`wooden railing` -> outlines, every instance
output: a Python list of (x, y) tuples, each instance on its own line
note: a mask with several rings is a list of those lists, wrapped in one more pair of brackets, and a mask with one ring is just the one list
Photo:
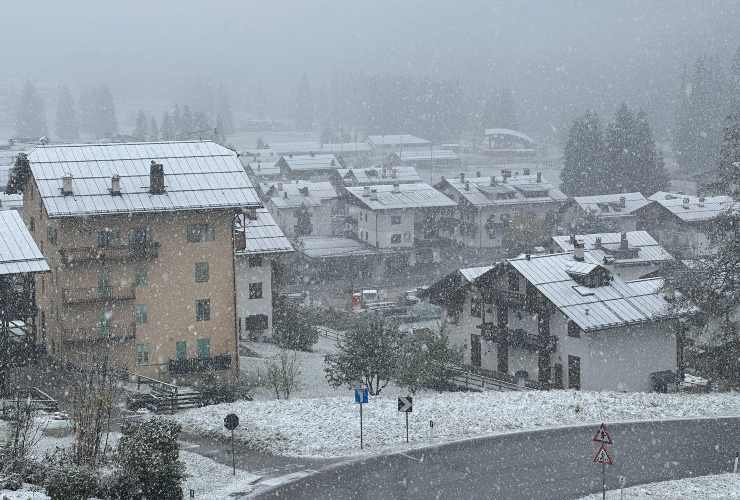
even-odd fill
[(160, 242), (149, 242), (140, 244), (119, 245), (104, 247), (81, 247), (63, 248), (59, 250), (62, 260), (66, 263), (111, 260), (146, 259), (158, 257), (158, 253), (160, 245)]
[(480, 325), (481, 330), (481, 334), (485, 339), (489, 339), (499, 343), (506, 341), (510, 346), (522, 348), (537, 352), (544, 352), (553, 353), (557, 348), (557, 336), (550, 336), (530, 334), (525, 330), (521, 329), (511, 329), (497, 326), (492, 323), (484, 323)]
[(113, 287), (107, 286), (105, 287), (77, 288), (73, 289), (63, 289), (64, 302), (68, 304), (73, 304), (95, 302), (121, 300), (131, 300), (135, 298), (135, 287)]
[(135, 339), (136, 329), (136, 323), (131, 323), (127, 325), (114, 324), (107, 326), (81, 328), (66, 328), (62, 330), (63, 334), (63, 343), (70, 345), (80, 345), (104, 342), (124, 342)]
[(232, 353), (227, 353), (218, 355), (211, 357), (203, 357), (169, 360), (168, 367), (170, 374), (186, 374), (195, 373), (212, 370), (221, 371), (230, 369), (232, 362)]

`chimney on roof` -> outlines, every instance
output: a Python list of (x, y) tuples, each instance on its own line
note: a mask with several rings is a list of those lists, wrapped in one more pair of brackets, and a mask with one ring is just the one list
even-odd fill
[(465, 181), (464, 185), (465, 191), (470, 191), (470, 183), (469, 181)]
[(542, 181), (542, 172), (537, 172), (536, 177), (536, 181), (537, 183), (541, 183)]
[(476, 172), (476, 177), (479, 178), (481, 177), (481, 171), (479, 170), (477, 171)]
[(576, 236), (573, 232), (569, 237), (569, 243), (574, 246), (576, 242)]
[(370, 199), (374, 201), (377, 201), (378, 199), (377, 191), (376, 189), (372, 189), (370, 192)]
[(460, 174), (460, 183), (465, 182), (465, 174), (466, 173), (462, 172)]
[(497, 184), (496, 180), (495, 175), (491, 175), (490, 180), (490, 186), (496, 186)]
[(620, 249), (625, 250), (629, 249), (629, 245), (626, 232), (621, 232), (620, 239)]
[(400, 187), (399, 183), (394, 183), (393, 186), (393, 192), (396, 193), (400, 193)]
[(584, 245), (583, 241), (576, 241), (574, 245), (574, 258), (575, 260), (580, 262), (584, 261)]
[(116, 174), (112, 176), (111, 181), (110, 193), (114, 196), (120, 196), (121, 194), (120, 180), (120, 176)]
[(283, 193), (283, 198), (286, 199), (288, 198), (288, 193), (289, 192), (285, 191)]
[(702, 196), (698, 198), (698, 203), (699, 207), (704, 207), (705, 198)]
[(595, 248), (599, 249), (602, 245), (602, 238), (599, 236), (598, 235), (595, 239)]
[(523, 171), (523, 175), (527, 175), (526, 176), (530, 175), (530, 171), (531, 172), (529, 168), (524, 168)]
[(525, 254), (525, 259), (529, 261), (530, 259), (531, 261), (531, 255), (528, 253)]
[(165, 190), (164, 179), (164, 172), (162, 164), (152, 160), (150, 164), (150, 194), (163, 194)]
[(682, 205), (684, 209), (688, 209), (690, 204), (690, 198), (686, 197), (685, 196), (682, 200)]
[(63, 176), (63, 184), (61, 190), (61, 191), (64, 196), (68, 196), (73, 195), (72, 180), (72, 175), (68, 173)]
[(619, 205), (621, 208), (625, 208), (626, 206), (626, 197), (624, 196), (620, 196), (619, 199)]
[(366, 196), (364, 197), (370, 196), (370, 187), (368, 186), (364, 186), (363, 191), (363, 196)]

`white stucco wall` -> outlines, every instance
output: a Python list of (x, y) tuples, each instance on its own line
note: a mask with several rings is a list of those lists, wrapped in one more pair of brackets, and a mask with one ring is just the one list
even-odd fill
[[(261, 267), (250, 267), (248, 257), (244, 255), (237, 255), (235, 259), (235, 270), (237, 313), (241, 323), (240, 336), (244, 337), (248, 334), (244, 328), (245, 318), (252, 315), (263, 314), (268, 317), (268, 328), (260, 334), (264, 337), (272, 337), (272, 312), (272, 272), (271, 259), (263, 255)], [(249, 299), (249, 283), (262, 282), (262, 299)]]

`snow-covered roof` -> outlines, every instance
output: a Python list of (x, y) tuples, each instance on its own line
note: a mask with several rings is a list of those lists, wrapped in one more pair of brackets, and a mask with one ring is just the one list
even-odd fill
[[(673, 257), (646, 231), (630, 231), (625, 233), (627, 240), (627, 249), (632, 249), (632, 252), (623, 252), (621, 246), (621, 232), (582, 234), (576, 235), (576, 240), (583, 242), (588, 258), (597, 263), (603, 263), (605, 258), (613, 258), (616, 264), (637, 264), (656, 263), (672, 261)], [(561, 251), (573, 251), (574, 247), (570, 236), (552, 236), (553, 241)]]
[(406, 166), (402, 166), (384, 167), (376, 166), (367, 168), (337, 169), (337, 172), (342, 179), (345, 185), (367, 185), (392, 183), (412, 183), (421, 182), (421, 178), (418, 174), (414, 167)]
[(485, 136), (510, 136), (518, 138), (528, 142), (534, 144), (534, 140), (527, 135), (521, 132), (515, 130), (503, 128), (489, 128), (485, 130)]
[(375, 255), (379, 252), (371, 247), (359, 241), (350, 238), (334, 237), (310, 236), (305, 236), (300, 239), (301, 243), (298, 247), (299, 252), (311, 258), (325, 258), (355, 256), (364, 256)]
[(395, 154), (401, 162), (412, 162), (435, 161), (444, 160), (451, 161), (455, 161), (459, 160), (459, 156), (454, 151), (442, 149), (435, 149), (431, 150), (424, 148), (420, 149), (410, 150), (405, 150)]
[(426, 290), (422, 294), (422, 296), (428, 296), (431, 303), (439, 305), (448, 303), (455, 297), (459, 297), (461, 292), (466, 290), (481, 276), (494, 268), (496, 266), (480, 266), (482, 267), (461, 268), (446, 275), (435, 282)]
[(580, 284), (573, 278), (584, 264), (590, 267), (594, 265), (575, 260), (572, 252), (554, 254), (521, 256), (506, 261), (565, 315), (585, 331), (591, 331), (644, 323), (675, 317), (669, 304), (660, 292), (664, 282), (660, 278), (624, 282), (617, 276), (612, 275), (610, 280), (601, 286), (588, 287)]
[(493, 266), (481, 266), (479, 267), (462, 268), (458, 270), (464, 278), (469, 282), (472, 283), (479, 277), (493, 268)]
[(0, 275), (42, 272), (50, 270), (45, 258), (36, 244), (18, 212), (14, 210), (0, 211)]
[(476, 206), (511, 205), (535, 203), (549, 203), (566, 201), (567, 197), (544, 178), (540, 176), (540, 182), (537, 182), (537, 175), (515, 175), (507, 178), (498, 176), (486, 177), (466, 177), (462, 179), (458, 177), (444, 178), (436, 187), (445, 190), (449, 186), (454, 192), (456, 198), (463, 199), (470, 204)]
[(339, 155), (357, 153), (367, 153), (371, 151), (371, 146), (365, 142), (348, 142), (344, 143), (325, 143), (321, 145), (319, 151), (323, 153), (331, 153)]
[(247, 165), (250, 171), (254, 176), (261, 177), (273, 177), (281, 175), (281, 170), (275, 158), (265, 158), (267, 159), (257, 158), (249, 161)]
[(677, 217), (683, 221), (688, 222), (704, 221), (711, 220), (717, 217), (723, 212), (729, 211), (733, 206), (734, 202), (731, 196), (697, 197), (678, 193), (674, 193), (659, 191), (649, 197), (649, 200), (656, 202)]
[(248, 255), (253, 254), (292, 252), (293, 248), (290, 242), (279, 227), (267, 209), (261, 208), (256, 210), (256, 220), (250, 220), (241, 215), (240, 219), (242, 223), (235, 231), (243, 231), (245, 234), (246, 246), (244, 250), (236, 250), (236, 255), (244, 254)]
[[(637, 191), (630, 193), (623, 193), (576, 197), (573, 198), (574, 202), (582, 209), (591, 213), (596, 216), (605, 218), (610, 217), (622, 217), (631, 215), (636, 210), (650, 203), (650, 201)], [(624, 206), (621, 205), (624, 201)]]
[(296, 208), (302, 206), (319, 206), (324, 202), (338, 198), (337, 192), (332, 184), (327, 181), (311, 181), (295, 180), (291, 182), (262, 183), (261, 188), (274, 207), (279, 209), (286, 208)]
[(379, 185), (356, 187), (347, 187), (346, 191), (352, 196), (352, 201), (371, 210), (455, 207), (456, 203), (442, 193), (425, 183), (413, 183), (411, 184)]
[(430, 141), (410, 134), (390, 134), (388, 135), (372, 135), (368, 136), (368, 142), (373, 145), (378, 146), (399, 146), (403, 145), (408, 146), (418, 146), (430, 144)]
[(294, 142), (274, 142), (270, 144), (270, 148), (278, 155), (287, 155), (291, 154), (296, 155), (301, 155), (305, 154), (316, 153), (320, 151), (321, 145), (316, 141), (298, 141)]
[[(49, 217), (114, 214), (253, 207), (261, 206), (257, 193), (234, 152), (210, 141), (185, 141), (181, 142), (131, 143), (38, 146), (29, 155), (32, 173)], [(153, 161), (163, 164), (165, 191), (161, 194), (150, 194), (150, 164)], [(72, 176), (72, 195), (62, 195), (63, 178), (66, 174)], [(121, 195), (110, 194), (111, 178), (115, 175), (120, 176)]]
[(15, 210), (23, 208), (23, 194), (5, 194), (3, 185), (0, 185), (0, 210)]
[(284, 166), (293, 171), (335, 170), (335, 169), (343, 167), (334, 154), (309, 154), (305, 155), (283, 155), (277, 163)]

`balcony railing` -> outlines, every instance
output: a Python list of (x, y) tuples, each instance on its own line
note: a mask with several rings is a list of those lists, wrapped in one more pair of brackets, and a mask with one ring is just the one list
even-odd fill
[(232, 360), (232, 355), (229, 353), (217, 355), (213, 357), (203, 357), (174, 360), (170, 359), (168, 365), (170, 374), (182, 375), (214, 370), (219, 371), (227, 370), (231, 368)]
[(557, 336), (550, 336), (529, 334), (524, 329), (515, 329), (501, 328), (496, 326), (491, 323), (485, 323), (481, 325), (481, 333), (483, 337), (499, 343), (505, 341), (511, 346), (521, 348), (535, 352), (546, 352), (551, 353), (555, 351), (557, 347)]
[(77, 328), (66, 328), (62, 330), (63, 336), (63, 343), (69, 345), (84, 345), (105, 342), (127, 342), (135, 339), (136, 327), (136, 323), (131, 323), (126, 325), (115, 324), (107, 325), (101, 325), (97, 327)]
[(75, 304), (127, 300), (131, 300), (135, 298), (135, 288), (131, 287), (108, 287), (79, 288), (71, 289), (64, 289), (63, 294), (65, 303), (70, 304)]
[(59, 250), (61, 256), (64, 262), (68, 264), (78, 262), (101, 261), (110, 261), (157, 258), (160, 245), (159, 242), (147, 242), (147, 243), (123, 245), (119, 245), (104, 247), (81, 247), (63, 248)]

